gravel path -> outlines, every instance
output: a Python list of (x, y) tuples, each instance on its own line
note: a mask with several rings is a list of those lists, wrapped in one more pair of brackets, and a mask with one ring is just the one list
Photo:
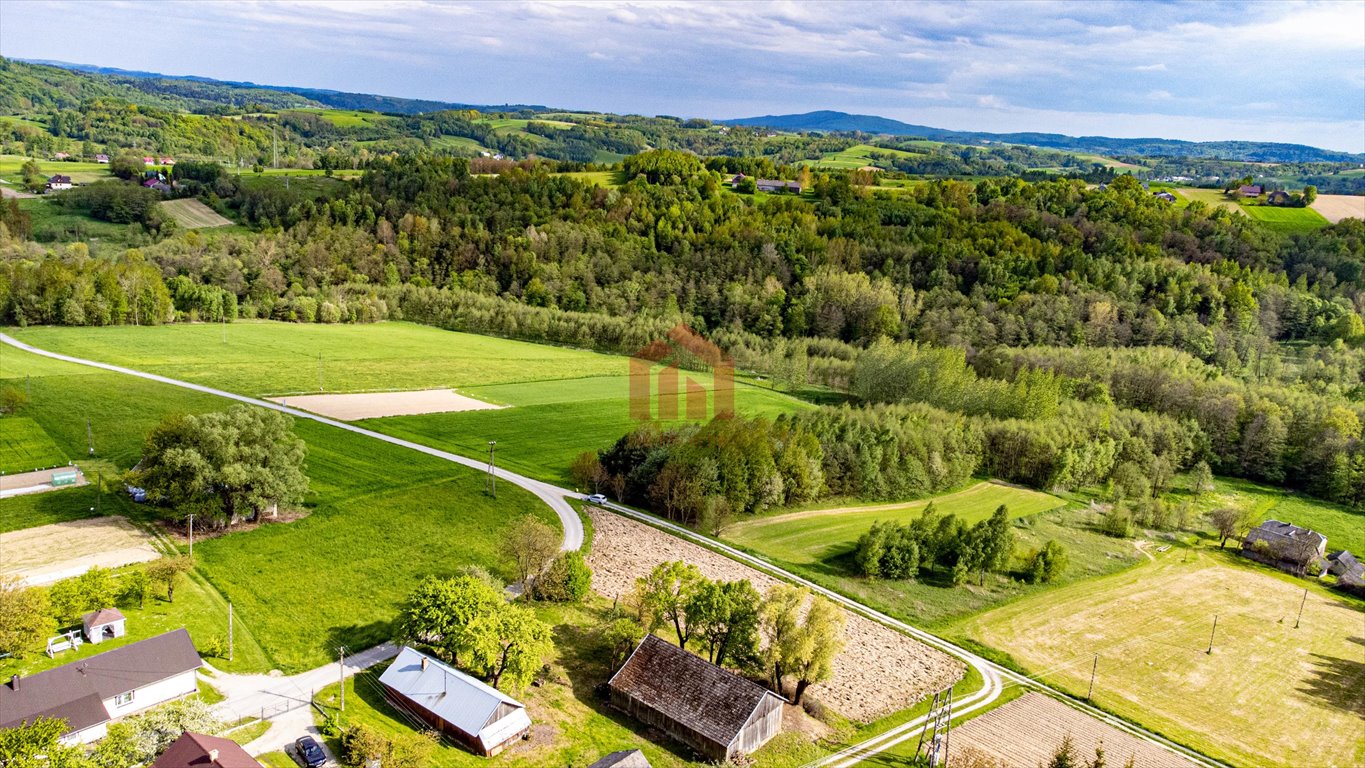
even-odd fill
[[(848, 718), (865, 722), (902, 710), (961, 679), (966, 669), (960, 661), (867, 618), (846, 611), (845, 650), (835, 661), (832, 679), (810, 688), (811, 695)], [(779, 583), (777, 579), (695, 544), (687, 542), (652, 527), (595, 508), (589, 510), (595, 534), (589, 561), (594, 571), (594, 589), (613, 600), (630, 592), (637, 578), (644, 575), (658, 563), (681, 559), (697, 566), (707, 578), (728, 580), (749, 579), (762, 593)]]

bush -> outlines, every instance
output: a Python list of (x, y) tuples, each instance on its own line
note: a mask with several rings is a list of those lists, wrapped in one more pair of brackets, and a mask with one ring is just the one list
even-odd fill
[(202, 640), (198, 644), (198, 650), (201, 656), (223, 659), (227, 659), (227, 644), (222, 636), (214, 635)]
[(1033, 556), (1030, 566), (1030, 582), (1035, 583), (1045, 583), (1054, 581), (1064, 573), (1069, 563), (1069, 557), (1065, 546), (1055, 540), (1050, 540)]
[(534, 582), (534, 591), (537, 598), (557, 602), (576, 602), (586, 597), (591, 588), (592, 572), (580, 552), (573, 551), (561, 553), (553, 559), (548, 567)]
[(1100, 524), (1100, 530), (1108, 535), (1120, 538), (1126, 538), (1131, 534), (1132, 515), (1116, 503), (1103, 517)]

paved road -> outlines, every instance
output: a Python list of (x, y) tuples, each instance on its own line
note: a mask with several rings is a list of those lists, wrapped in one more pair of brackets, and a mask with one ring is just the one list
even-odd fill
[[(953, 702), (955, 717), (983, 708), (995, 701), (1005, 687), (1016, 685), (1044, 691), (1110, 725), (1155, 744), (1207, 768), (1229, 768), (1225, 765), (1059, 692), (1039, 682), (988, 661), (959, 646), (872, 609), (758, 558), (691, 530), (618, 504), (608, 503), (603, 506), (613, 512), (645, 522), (683, 538), (690, 539), (789, 582), (803, 585), (852, 611), (896, 629), (965, 661), (983, 676), (983, 687)], [(483, 462), (265, 401), (140, 371), (45, 351), (0, 334), (0, 342), (46, 357), (152, 380), (267, 408), (323, 423), (475, 468), (484, 469)], [(582, 524), (565, 497), (583, 498), (581, 494), (499, 469), (497, 475), (538, 495), (558, 513), (564, 525), (565, 539), (562, 548), (569, 551), (583, 546)], [(847, 768), (917, 736), (926, 718), (920, 717), (861, 743), (809, 764), (813, 768)], [(324, 674), (319, 669), (305, 674)]]
[[(480, 470), (486, 470), (486, 462), (451, 453), (276, 403), (167, 377), (100, 362), (87, 360), (40, 349), (21, 342), (6, 334), (0, 333), (0, 342), (37, 355), (154, 381), (285, 413), (297, 418), (307, 419), (423, 453), (427, 455)], [(577, 550), (583, 545), (584, 531), (580, 518), (565, 497), (579, 495), (550, 484), (498, 468), (495, 472), (497, 478), (521, 487), (536, 495), (557, 513), (564, 531), (563, 550)]]

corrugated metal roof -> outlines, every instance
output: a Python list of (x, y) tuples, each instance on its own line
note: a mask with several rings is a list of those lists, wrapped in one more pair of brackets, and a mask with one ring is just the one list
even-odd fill
[[(513, 718), (518, 714), (525, 718), (524, 705), (480, 681), (410, 647), (404, 647), (391, 665), (380, 677), (381, 682), (448, 723), (475, 737), (481, 733), (500, 704), (505, 703), (520, 710), (507, 716)], [(423, 659), (427, 660), (426, 669), (422, 664)]]

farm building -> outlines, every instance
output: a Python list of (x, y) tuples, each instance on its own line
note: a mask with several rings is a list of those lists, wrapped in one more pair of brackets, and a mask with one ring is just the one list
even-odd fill
[(15, 674), (7, 684), (0, 685), (0, 730), (18, 726), (39, 716), (66, 720), (67, 730), (61, 741), (70, 744), (89, 743), (104, 737), (108, 723), (172, 700), (197, 693), (196, 671), (203, 664), (186, 630), (180, 629), (24, 678)]
[(1175, 195), (1167, 191), (1161, 191), (1153, 194), (1154, 197), (1160, 200), (1173, 203), (1177, 200)]
[(801, 185), (794, 181), (789, 181), (762, 179), (755, 180), (756, 190), (766, 192), (789, 192), (795, 194), (799, 194), (802, 190)]
[(1354, 575), (1358, 581), (1365, 577), (1365, 564), (1360, 563), (1347, 549), (1332, 553), (1326, 557), (1328, 572), (1339, 577)]
[(1277, 205), (1281, 206), (1290, 204), (1291, 198), (1289, 194), (1281, 189), (1270, 193), (1267, 197), (1267, 203), (1271, 205)]
[(95, 155), (95, 162), (98, 163), (105, 164), (109, 163), (109, 155), (101, 153)]
[(261, 768), (261, 764), (249, 755), (242, 747), (233, 740), (186, 731), (159, 757), (151, 764), (149, 768)]
[(650, 726), (657, 727), (712, 760), (723, 761), (735, 756), (754, 752), (781, 730), (783, 699), (770, 691), (706, 661), (653, 635), (647, 635), (608, 683), (612, 704)]
[(1258, 197), (1263, 191), (1261, 185), (1243, 185), (1238, 188), (1238, 192), (1241, 196), (1251, 198)]
[(92, 644), (98, 644), (106, 640), (122, 637), (126, 634), (125, 624), (126, 620), (123, 614), (115, 608), (105, 608), (86, 614), (82, 617), (83, 632), (88, 642)]
[(1242, 544), (1242, 554), (1252, 559), (1290, 572), (1302, 574), (1325, 555), (1326, 537), (1314, 531), (1291, 524), (1274, 520), (1268, 520), (1247, 534)]
[(47, 181), (46, 186), (46, 191), (51, 192), (62, 191), (71, 189), (73, 185), (71, 177), (58, 174), (50, 177)]
[(434, 729), (451, 736), (475, 753), (492, 757), (529, 732), (531, 721), (523, 705), (484, 683), (410, 647), (404, 647), (379, 680), (391, 702), (404, 711), (415, 715)]
[(633, 750), (621, 751), (610, 753), (587, 768), (652, 768), (648, 760), (638, 748)]

